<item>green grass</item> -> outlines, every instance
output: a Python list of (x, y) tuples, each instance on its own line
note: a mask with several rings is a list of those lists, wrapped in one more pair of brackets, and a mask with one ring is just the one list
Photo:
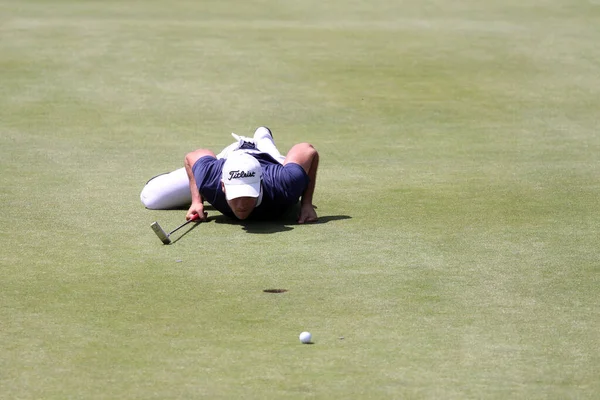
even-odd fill
[[(600, 113), (600, 6), (597, 2), (523, 1), (331, 1), (327, 2), (227, 1), (0, 1), (0, 224), (0, 399), (124, 398), (448, 398), (597, 398), (600, 388), (600, 308), (599, 279)], [(203, 146), (217, 151), (231, 142), (229, 132), (248, 135), (259, 125), (270, 126), (282, 151), (301, 141), (312, 142), (322, 155), (316, 195), (321, 224), (231, 224), (212, 210), (210, 222), (197, 226), (171, 246), (163, 246), (148, 226), (155, 220), (170, 229), (183, 222), (184, 211), (148, 211), (139, 202), (139, 192), (149, 177), (182, 166), (184, 153)], [(302, 330), (312, 331), (315, 345), (301, 345), (297, 337)], [(286, 288), (286, 294), (265, 294), (268, 288)]]

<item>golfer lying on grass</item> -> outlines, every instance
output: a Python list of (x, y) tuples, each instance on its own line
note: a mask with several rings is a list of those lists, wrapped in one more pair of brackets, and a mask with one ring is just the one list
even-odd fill
[(317, 217), (312, 201), (315, 187), (319, 156), (315, 148), (306, 142), (294, 145), (284, 158), (276, 148), (271, 131), (265, 127), (259, 127), (252, 138), (242, 137), (233, 134), (237, 141), (216, 155), (209, 149), (199, 149), (186, 155), (184, 168), (151, 179), (142, 190), (141, 197), (142, 203), (149, 209), (170, 209), (190, 206), (185, 219), (192, 219), (197, 215), (200, 220), (206, 220), (204, 209), (204, 200), (223, 214), (243, 220), (250, 218), (255, 219), (271, 219), (279, 217), (300, 201), (299, 223), (303, 223), (316, 221)]

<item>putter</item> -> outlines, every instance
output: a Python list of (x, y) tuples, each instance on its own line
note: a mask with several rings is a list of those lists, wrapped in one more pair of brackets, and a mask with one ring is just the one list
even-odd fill
[(172, 243), (170, 236), (175, 232), (182, 228), (188, 224), (195, 221), (200, 217), (197, 213), (194, 217), (179, 226), (172, 231), (167, 234), (157, 221), (153, 222), (151, 225), (152, 229), (163, 243), (167, 245)]

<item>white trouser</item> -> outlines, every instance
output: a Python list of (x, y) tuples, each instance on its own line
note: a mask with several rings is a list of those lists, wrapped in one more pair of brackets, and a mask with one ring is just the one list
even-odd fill
[[(146, 208), (160, 210), (182, 208), (191, 205), (191, 196), (188, 176), (184, 167), (166, 174), (160, 175), (150, 180), (141, 191), (140, 198)], [(218, 159), (226, 158), (233, 151), (242, 151), (250, 153), (267, 153), (277, 161), (282, 164), (285, 159), (276, 148), (272, 137), (266, 128), (261, 127), (256, 130), (253, 138), (239, 136), (233, 133), (232, 134), (236, 141), (222, 150), (217, 156)], [(257, 150), (244, 149), (238, 150), (245, 142), (254, 143)]]
[(181, 168), (174, 171), (152, 178), (141, 191), (140, 198), (145, 207), (149, 209), (162, 210), (179, 208), (191, 205), (191, 196), (188, 176), (185, 168)]

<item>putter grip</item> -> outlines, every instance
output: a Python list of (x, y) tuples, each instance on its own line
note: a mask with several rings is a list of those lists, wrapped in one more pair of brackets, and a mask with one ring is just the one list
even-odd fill
[[(199, 214), (194, 214), (194, 216), (189, 220), (190, 222), (199, 219)], [(206, 217), (207, 216), (207, 212), (204, 212), (204, 216)]]

